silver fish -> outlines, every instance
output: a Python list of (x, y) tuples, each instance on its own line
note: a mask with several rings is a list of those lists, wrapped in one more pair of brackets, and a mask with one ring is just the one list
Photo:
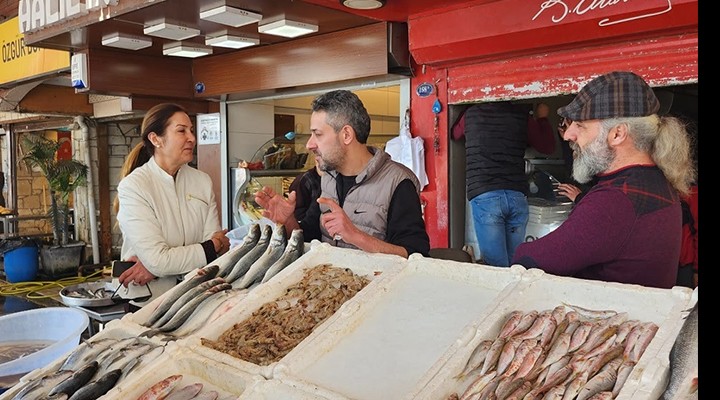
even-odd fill
[(18, 400), (45, 397), (50, 390), (55, 386), (71, 377), (74, 372), (70, 370), (60, 370), (60, 371), (28, 381), (25, 385), (11, 400)]
[(183, 387), (177, 390), (172, 391), (164, 400), (187, 400), (194, 399), (197, 394), (202, 390), (204, 384), (197, 382), (199, 383), (190, 384)]
[(109, 372), (98, 379), (87, 384), (78, 389), (68, 400), (94, 400), (102, 396), (115, 386), (116, 383), (122, 374), (122, 370), (117, 369)]
[(161, 332), (170, 332), (180, 327), (194, 312), (201, 303), (211, 296), (224, 290), (232, 289), (230, 283), (222, 283), (207, 290), (185, 304), (166, 324), (156, 329)]
[(151, 325), (152, 328), (157, 328), (163, 325), (173, 317), (181, 307), (185, 305), (190, 300), (206, 290), (214, 286), (225, 282), (225, 279), (221, 277), (215, 277), (192, 288), (177, 299), (164, 315)]
[(228, 283), (232, 283), (246, 273), (254, 262), (258, 260), (263, 254), (269, 245), (273, 230), (273, 228), (269, 225), (264, 225), (261, 236), (256, 246), (241, 258), (234, 266), (230, 273), (225, 278)]
[(81, 387), (88, 383), (98, 370), (99, 366), (98, 361), (93, 361), (73, 373), (71, 377), (67, 379), (55, 386), (48, 392), (48, 396), (52, 396), (56, 394), (63, 393), (70, 396)]
[(261, 236), (261, 231), (260, 224), (256, 223), (251, 225), (248, 232), (243, 239), (242, 243), (238, 246), (230, 250), (229, 251), (230, 255), (228, 255), (220, 267), (220, 270), (217, 275), (219, 277), (226, 277), (230, 272), (238, 261), (251, 250), (256, 246)]
[[(176, 338), (181, 338), (193, 333), (202, 327), (216, 320), (219, 316), (224, 314), (237, 305), (237, 301), (229, 301), (237, 295), (244, 297), (247, 293), (247, 289), (230, 289), (209, 298), (201, 304), (198, 308), (204, 311), (199, 311), (199, 315), (189, 320), (180, 327), (172, 332), (172, 336)], [(200, 318), (200, 315), (206, 315), (206, 318)]]
[(117, 343), (120, 339), (112, 338), (107, 338), (94, 341), (87, 341), (80, 345), (68, 356), (60, 367), (58, 371), (71, 371), (76, 370), (78, 366), (86, 364), (94, 359), (99, 354), (113, 344)]
[(283, 253), (287, 244), (286, 230), (283, 224), (276, 224), (269, 244), (265, 251), (250, 267), (239, 282), (233, 286), (237, 288), (248, 288), (257, 281), (261, 281), (266, 272), (275, 262), (279, 260)]
[(686, 318), (670, 351), (670, 377), (666, 388), (661, 397), (662, 400), (669, 400), (697, 394), (698, 358), (698, 305), (697, 301)]
[(212, 390), (207, 392), (201, 393), (194, 397), (193, 400), (216, 400), (220, 394), (216, 391)]
[(285, 250), (279, 259), (273, 264), (269, 268), (262, 278), (261, 283), (265, 283), (266, 282), (286, 267), (291, 264), (304, 254), (304, 234), (302, 229), (294, 229), (286, 245)]
[(195, 275), (172, 288), (169, 292), (164, 295), (168, 296), (163, 300), (151, 314), (143, 325), (149, 327), (165, 314), (175, 302), (180, 297), (190, 289), (202, 283), (215, 277), (219, 271), (219, 266), (215, 265), (209, 265), (199, 269)]

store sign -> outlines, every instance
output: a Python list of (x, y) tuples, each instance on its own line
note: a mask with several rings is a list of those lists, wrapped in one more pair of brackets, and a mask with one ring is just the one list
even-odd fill
[(26, 46), (23, 35), (17, 30), (17, 16), (0, 24), (0, 41), (2, 45), (2, 59), (0, 65), (0, 84), (21, 80), (69, 68), (70, 64), (70, 54), (65, 51), (45, 49), (36, 47)]
[(25, 33), (34, 31), (84, 15), (93, 10), (98, 10), (111, 5), (117, 5), (119, 0), (75, 0), (19, 0), (18, 16), (19, 32)]
[[(630, 0), (594, 0), (590, 2), (583, 0), (566, 1), (560, 0), (550, 0), (541, 2), (539, 10), (532, 19), (533, 21), (543, 14), (549, 15), (552, 23), (560, 23), (571, 14), (582, 15), (586, 14), (591, 15), (593, 11), (616, 6), (622, 6)], [(625, 18), (614, 19), (612, 18), (604, 18), (598, 22), (598, 26), (606, 26), (618, 24), (655, 16), (663, 14), (672, 10), (672, 0), (655, 0), (659, 5), (667, 3), (666, 7), (660, 11), (644, 13)]]

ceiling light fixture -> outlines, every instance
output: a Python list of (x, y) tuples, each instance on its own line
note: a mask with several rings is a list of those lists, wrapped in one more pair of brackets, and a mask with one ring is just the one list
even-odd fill
[(385, 4), (385, 0), (340, 0), (340, 3), (344, 6), (348, 8), (362, 10), (368, 10), (382, 8)]
[(170, 42), (164, 45), (163, 48), (163, 55), (193, 58), (209, 55), (213, 52), (211, 47), (195, 43)]
[(261, 41), (257, 38), (237, 35), (233, 34), (224, 33), (206, 37), (205, 44), (212, 46), (230, 48), (236, 49), (258, 45)]
[(102, 37), (102, 45), (110, 47), (132, 50), (139, 50), (152, 46), (152, 40), (144, 37), (116, 32)]
[(201, 30), (181, 25), (172, 24), (162, 20), (161, 22), (152, 24), (144, 27), (144, 34), (179, 41), (191, 38), (199, 35)]
[(237, 8), (232, 7), (225, 5), (217, 7), (200, 12), (200, 17), (201, 19), (218, 23), (235, 27), (238, 27), (258, 22), (262, 19), (262, 15), (257, 13), (252, 12)]
[(285, 19), (281, 19), (264, 25), (259, 25), (258, 30), (261, 33), (292, 38), (319, 31), (318, 30), (318, 26), (312, 24), (294, 21)]

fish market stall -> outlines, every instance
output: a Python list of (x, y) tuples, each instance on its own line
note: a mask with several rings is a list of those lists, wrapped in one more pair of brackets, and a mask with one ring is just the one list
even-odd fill
[[(697, 292), (686, 288), (662, 289), (553, 276), (536, 269), (491, 267), (477, 264), (427, 258), (415, 254), (408, 258), (333, 247), (319, 242), (303, 243), (302, 255), (281, 268), (271, 269), (285, 250), (272, 249), (272, 232), (255, 231), (255, 239), (232, 249), (213, 264), (189, 273), (182, 283), (138, 311), (108, 323), (105, 329), (52, 365), (30, 372), (0, 400), (8, 400), (44, 379), (56, 386), (59, 371), (78, 373), (96, 359), (102, 369), (87, 385), (116, 370), (117, 379), (105, 389), (103, 400), (135, 400), (145, 393), (183, 393), (187, 398), (324, 400), (405, 399), (462, 399), (478, 396), (482, 390), (518, 396), (523, 390), (535, 389), (537, 395), (575, 389), (577, 393), (566, 398), (586, 399), (600, 389), (613, 399), (657, 399), (666, 387), (671, 375), (670, 352), (683, 331), (685, 317), (697, 299)], [(252, 263), (240, 261), (260, 245)], [(613, 381), (589, 384), (596, 375)], [(185, 304), (194, 304), (193, 308), (182, 311)]]

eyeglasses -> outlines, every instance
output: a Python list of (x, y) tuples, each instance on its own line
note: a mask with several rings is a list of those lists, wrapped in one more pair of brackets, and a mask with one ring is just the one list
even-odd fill
[(571, 119), (565, 117), (564, 116), (558, 125), (558, 130), (560, 133), (561, 134), (568, 129), (573, 122)]

